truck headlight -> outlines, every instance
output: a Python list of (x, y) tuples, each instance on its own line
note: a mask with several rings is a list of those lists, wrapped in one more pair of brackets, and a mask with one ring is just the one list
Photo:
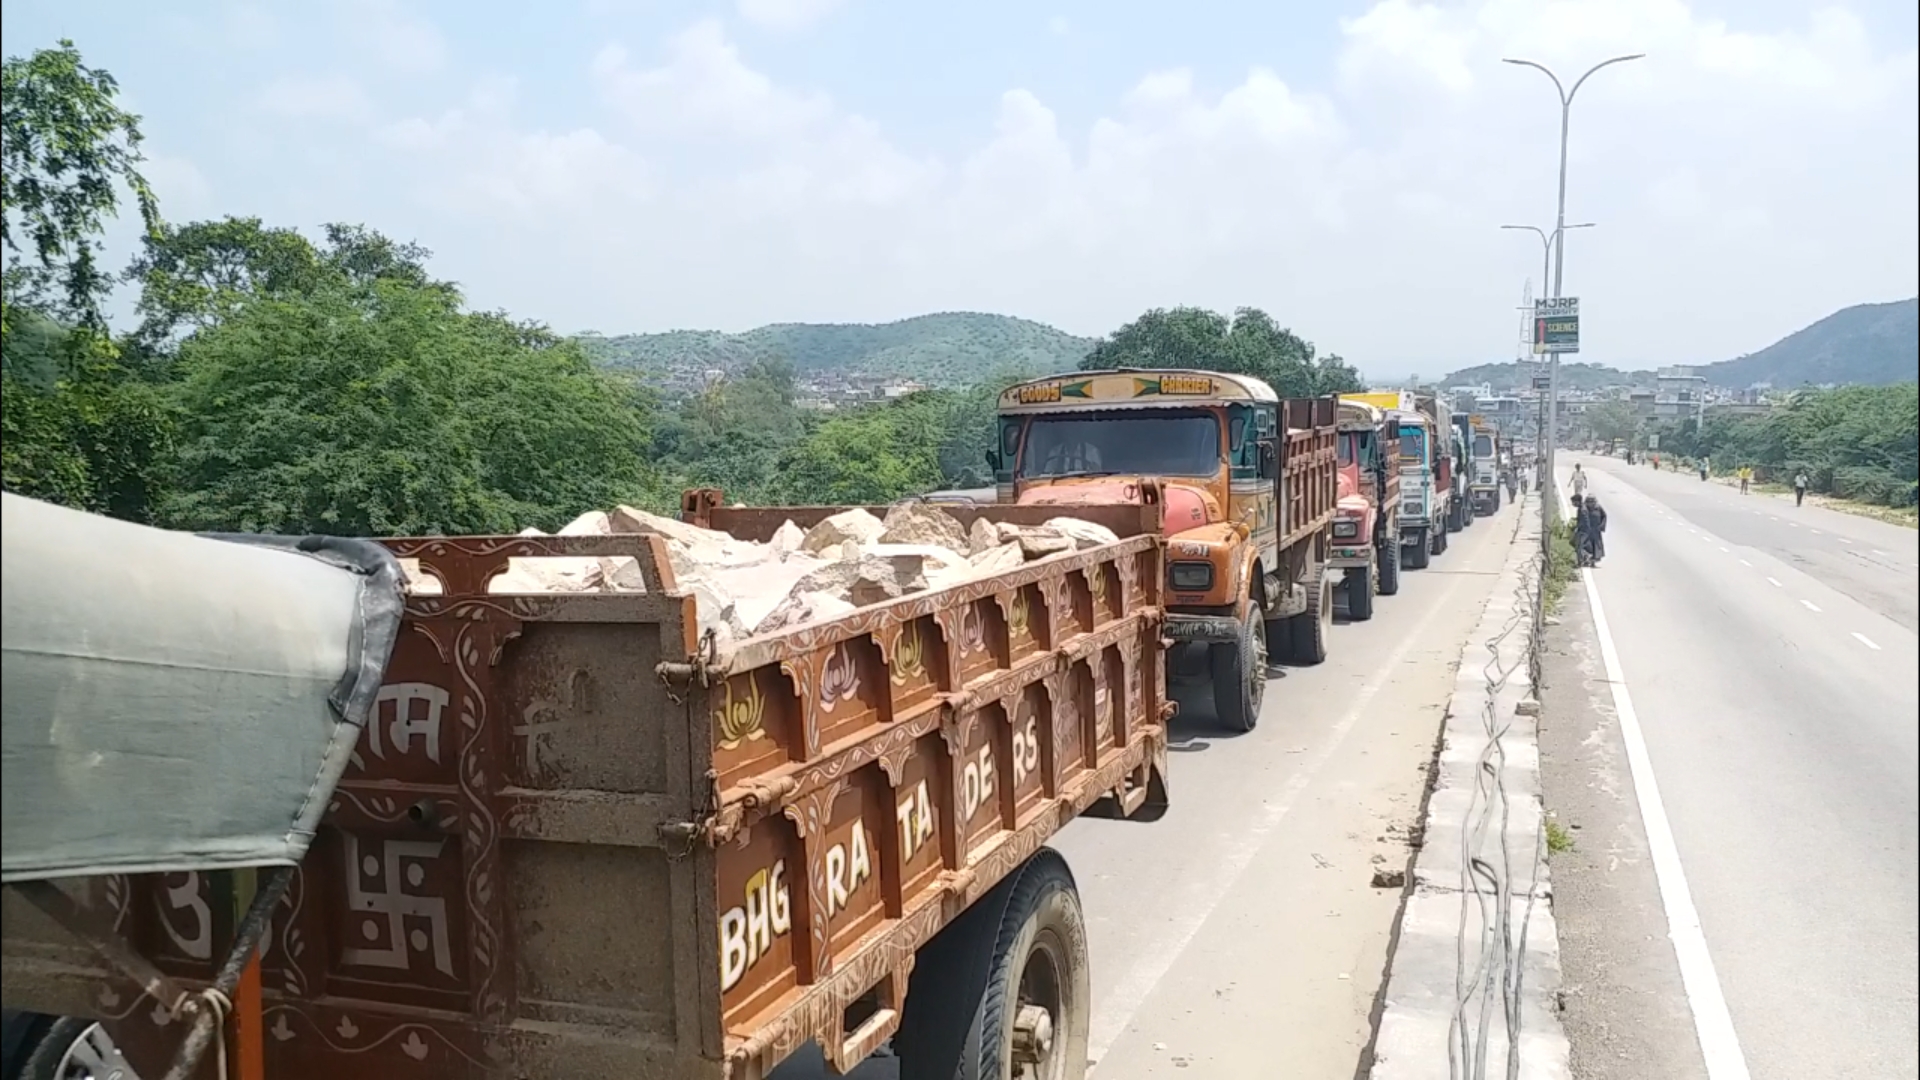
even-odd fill
[(1338, 539), (1353, 539), (1358, 537), (1360, 529), (1360, 522), (1349, 519), (1336, 520), (1333, 525), (1333, 538)]
[(1211, 563), (1202, 561), (1177, 561), (1170, 564), (1169, 577), (1172, 588), (1184, 592), (1204, 592), (1212, 587), (1214, 579), (1214, 568)]

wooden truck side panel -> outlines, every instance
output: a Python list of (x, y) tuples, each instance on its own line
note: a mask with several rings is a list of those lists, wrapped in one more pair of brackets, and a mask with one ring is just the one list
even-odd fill
[[(1166, 755), (1159, 621), (1163, 571), (1154, 509), (1090, 508), (1126, 540), (741, 644), (731, 657), (698, 656), (691, 600), (678, 595), (663, 543), (652, 536), (457, 538), (389, 541), (443, 583), (442, 595), (414, 595), (377, 712), (271, 930), (263, 961), (267, 1072), (275, 1080), (353, 1076), (473, 1080), (515, 1077), (756, 1078), (811, 1038), (844, 1068), (870, 1052), (896, 1023), (916, 949), (1080, 812), (1103, 800), (1125, 812), (1142, 804)], [(8, 1006), (103, 1019), (143, 1075), (169, 1056), (185, 1026), (137, 985), (107, 973), (85, 947), (8, 894), (4, 914)], [(96, 920), (186, 986), (204, 986), (234, 933), (234, 903), (204, 874), (89, 879), (72, 885)], [(487, 595), (486, 583), (516, 557), (634, 558), (648, 584), (645, 594)], [(777, 509), (772, 526), (807, 512)], [(983, 506), (995, 520), (1024, 517)]]

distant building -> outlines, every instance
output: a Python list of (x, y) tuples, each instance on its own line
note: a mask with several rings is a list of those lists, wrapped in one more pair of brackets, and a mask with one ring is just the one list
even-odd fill
[(1706, 378), (1695, 373), (1693, 368), (1685, 366), (1673, 366), (1661, 369), (1656, 378), (1654, 416), (1658, 419), (1699, 419), (1703, 416), (1708, 394)]

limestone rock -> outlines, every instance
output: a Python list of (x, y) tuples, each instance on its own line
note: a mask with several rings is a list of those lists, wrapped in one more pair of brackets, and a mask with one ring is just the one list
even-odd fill
[(902, 503), (889, 508), (878, 541), (885, 544), (941, 546), (962, 555), (970, 553), (968, 534), (951, 515), (933, 505), (924, 503)]
[(885, 523), (863, 508), (853, 508), (827, 517), (807, 532), (803, 547), (807, 551), (816, 553), (838, 547), (848, 541), (863, 544), (876, 541), (885, 530)]
[(942, 587), (958, 575), (963, 574), (967, 566), (967, 556), (944, 545), (891, 543), (882, 542), (868, 545), (860, 549), (861, 555), (888, 558), (899, 556), (913, 556), (922, 559), (922, 570), (930, 588)]
[(710, 546), (718, 547), (737, 542), (731, 535), (722, 531), (703, 528), (692, 524), (622, 505), (607, 514), (611, 534), (654, 533), (691, 547)]
[(828, 564), (800, 579), (792, 588), (791, 593), (809, 593), (824, 592), (843, 597), (858, 607), (897, 598), (927, 588), (923, 557), (917, 554), (883, 555), (863, 554), (859, 559), (841, 559)]
[(1071, 538), (1075, 543), (1077, 550), (1117, 543), (1120, 537), (1110, 529), (1096, 523), (1069, 517), (1060, 517), (1047, 520), (1043, 527), (1055, 530)]
[(790, 555), (803, 549), (806, 534), (790, 518), (779, 527), (770, 539), (769, 545), (776, 560), (784, 562)]
[(999, 546), (1001, 542), (998, 531), (993, 522), (981, 517), (975, 519), (969, 529), (967, 554), (972, 557)]
[(1018, 568), (1025, 562), (1025, 556), (1020, 543), (1006, 543), (989, 548), (969, 558), (967, 565), (965, 580), (973, 580)]
[(1065, 533), (1048, 526), (1025, 526), (1002, 522), (998, 527), (1002, 543), (1018, 543), (1026, 559), (1035, 560), (1074, 550), (1076, 546), (1075, 541)]
[(855, 610), (855, 605), (831, 593), (796, 591), (785, 598), (769, 613), (755, 629), (755, 633), (764, 635), (810, 623), (839, 617)]

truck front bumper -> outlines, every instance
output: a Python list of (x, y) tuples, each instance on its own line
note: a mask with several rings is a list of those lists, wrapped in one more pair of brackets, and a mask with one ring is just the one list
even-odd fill
[(1367, 568), (1373, 564), (1373, 552), (1371, 546), (1335, 546), (1330, 549), (1330, 557), (1327, 564), (1330, 568), (1341, 569)]
[(1170, 612), (1165, 615), (1162, 627), (1163, 636), (1176, 643), (1191, 643), (1238, 642), (1242, 633), (1239, 621), (1229, 616), (1174, 613)]

